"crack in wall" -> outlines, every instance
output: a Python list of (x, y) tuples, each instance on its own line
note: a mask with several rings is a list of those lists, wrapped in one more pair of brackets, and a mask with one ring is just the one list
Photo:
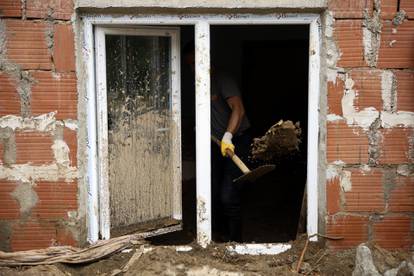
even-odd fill
[(381, 32), (382, 25), (380, 16), (381, 12), (380, 4), (380, 0), (374, 0), (374, 7), (372, 17), (370, 17), (367, 10), (364, 11), (363, 30), (363, 38), (364, 54), (364, 58), (368, 66), (372, 67), (376, 67), (377, 63), (380, 44)]
[(26, 9), (27, 3), (26, 5), (26, 0), (20, 0), (21, 2), (21, 8), (22, 16), (22, 20), (26, 20)]
[(389, 201), (391, 193), (396, 187), (397, 172), (396, 169), (392, 168), (388, 168), (383, 170), (383, 175), (382, 180), (384, 192), (385, 210), (388, 211)]
[(46, 14), (45, 21), (47, 25), (45, 35), (45, 40), (47, 45), (48, 51), (50, 55), (52, 67), (52, 72), (56, 72), (54, 60), (53, 50), (54, 46), (54, 27), (55, 21), (53, 17), (54, 9), (50, 7), (48, 7), (47, 16)]
[(380, 154), (380, 149), (379, 145), (382, 138), (382, 136), (379, 131), (381, 127), (381, 120), (379, 115), (370, 126), (368, 132), (367, 131), (369, 144), (368, 150), (369, 154), (368, 165), (370, 166), (374, 166), (378, 165), (378, 161)]

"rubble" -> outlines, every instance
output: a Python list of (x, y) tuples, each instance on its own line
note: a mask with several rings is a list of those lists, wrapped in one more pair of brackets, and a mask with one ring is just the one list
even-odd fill
[(352, 276), (380, 276), (380, 275), (374, 264), (371, 252), (369, 248), (366, 245), (362, 244), (357, 247), (356, 252), (355, 268), (352, 274)]
[(265, 135), (259, 138), (254, 138), (251, 147), (251, 156), (252, 160), (269, 161), (267, 162), (278, 160), (286, 157), (299, 151), (299, 146), (301, 142), (301, 133), (302, 133), (299, 122), (294, 123), (289, 120), (285, 121), (281, 120), (272, 126), (265, 134)]
[[(194, 243), (185, 245), (171, 246), (149, 244), (145, 241), (130, 244), (129, 251), (118, 250), (114, 253), (90, 262), (75, 265), (65, 263), (45, 264), (34, 266), (0, 266), (0, 275), (10, 276), (19, 275), (23, 276), (40, 275), (126, 275), (352, 275), (384, 275), (388, 276), (403, 275), (414, 275), (413, 265), (414, 257), (413, 253), (400, 250), (389, 250), (382, 248), (378, 245), (362, 244), (356, 249), (349, 249), (340, 251), (327, 249), (322, 243), (309, 242), (307, 250), (303, 251), (307, 237), (303, 235), (296, 240), (289, 242), (289, 249), (279, 254), (247, 255), (237, 254), (228, 248), (236, 244), (212, 244), (204, 249)], [(298, 272), (296, 270), (303, 252), (303, 260), (300, 264)], [(180, 250), (185, 248), (193, 250)], [(49, 258), (54, 258), (52, 254)]]

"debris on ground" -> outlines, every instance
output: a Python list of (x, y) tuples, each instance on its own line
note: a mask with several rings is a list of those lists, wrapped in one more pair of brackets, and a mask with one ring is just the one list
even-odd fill
[(298, 152), (301, 141), (301, 133), (302, 133), (299, 122), (294, 123), (289, 120), (285, 121), (281, 120), (275, 124), (266, 132), (264, 136), (258, 138), (254, 138), (251, 147), (251, 159), (269, 162), (285, 158), (289, 156)]
[[(338, 251), (327, 249), (322, 243), (310, 242), (304, 251), (307, 236), (304, 235), (289, 243), (292, 247), (285, 252), (275, 255), (242, 255), (229, 251), (228, 247), (235, 244), (211, 244), (208, 248), (204, 249), (195, 244), (184, 246), (157, 246), (149, 244), (134, 244), (131, 251), (120, 251), (107, 257), (88, 264), (63, 264), (28, 266), (0, 267), (0, 275), (10, 276), (53, 275), (61, 276), (93, 275), (212, 275), (218, 276), (225, 275), (342, 275), (351, 275), (361, 268), (361, 263), (366, 262), (365, 258), (371, 255), (371, 269), (378, 272), (382, 275), (410, 275), (413, 271), (414, 254), (406, 251), (390, 251), (375, 245), (366, 244), (354, 249)], [(297, 274), (298, 264), (303, 252), (303, 257)], [(356, 253), (362, 248), (363, 252)]]
[(376, 267), (375, 267), (371, 252), (369, 248), (366, 245), (362, 244), (357, 247), (356, 252), (355, 268), (352, 274), (354, 276), (363, 276), (367, 275), (376, 276), (380, 276), (380, 275)]
[(385, 276), (410, 275), (414, 275), (414, 254), (412, 255), (410, 261), (409, 255), (406, 256), (405, 261), (400, 254), (383, 249), (377, 245), (375, 245), (370, 249), (369, 245), (365, 244), (360, 244), (356, 250), (355, 267), (353, 271), (352, 276), (363, 276), (367, 275), (378, 276), (384, 275)]
[(93, 262), (137, 244), (142, 244), (144, 238), (139, 234), (132, 234), (105, 240), (101, 240), (96, 243), (85, 248), (78, 248), (70, 246), (56, 246), (43, 249), (32, 250), (13, 252), (4, 252), (0, 251), (0, 266), (37, 265), (46, 265), (58, 263), (64, 263), (79, 264)]

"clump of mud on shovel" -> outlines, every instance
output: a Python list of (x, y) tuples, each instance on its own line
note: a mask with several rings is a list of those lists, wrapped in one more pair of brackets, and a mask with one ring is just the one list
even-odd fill
[(299, 151), (299, 146), (301, 142), (301, 133), (302, 133), (299, 122), (294, 123), (289, 120), (285, 121), (281, 120), (272, 126), (265, 134), (265, 135), (259, 138), (254, 138), (251, 147), (251, 160), (261, 161), (272, 162), (282, 159), (288, 158), (293, 155), (297, 154)]

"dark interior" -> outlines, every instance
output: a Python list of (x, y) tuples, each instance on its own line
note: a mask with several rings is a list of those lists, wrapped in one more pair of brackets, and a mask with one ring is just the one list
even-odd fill
[[(302, 129), (303, 141), (300, 148), (300, 153), (285, 160), (278, 160), (276, 170), (254, 183), (245, 185), (243, 195), (243, 242), (283, 242), (295, 239), (306, 180), (307, 134), (308, 100), (308, 43), (309, 35), (308, 26), (302, 25), (259, 26), (211, 26), (211, 56), (212, 70), (221, 70), (230, 74), (236, 79), (241, 90), (247, 115), (252, 125), (251, 130), (252, 137), (262, 136), (270, 127), (281, 119), (286, 120), (299, 121)], [(183, 163), (183, 231), (151, 239), (155, 243), (181, 243), (192, 242), (196, 236), (195, 167), (195, 104), (194, 73), (182, 62), (181, 71), (182, 99), (182, 141)], [(183, 26), (181, 30), (181, 47), (194, 40), (194, 26)]]

